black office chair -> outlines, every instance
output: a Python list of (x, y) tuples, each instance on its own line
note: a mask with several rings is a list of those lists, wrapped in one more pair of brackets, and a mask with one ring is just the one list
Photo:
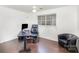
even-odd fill
[(33, 24), (31, 30), (31, 36), (33, 40), (33, 43), (37, 42), (38, 40), (39, 42), (38, 36), (39, 32), (38, 34), (38, 25), (37, 24)]

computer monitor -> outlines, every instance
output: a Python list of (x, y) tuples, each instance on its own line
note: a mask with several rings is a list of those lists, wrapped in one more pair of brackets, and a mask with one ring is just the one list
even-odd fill
[(22, 30), (26, 28), (28, 28), (28, 24), (22, 24)]

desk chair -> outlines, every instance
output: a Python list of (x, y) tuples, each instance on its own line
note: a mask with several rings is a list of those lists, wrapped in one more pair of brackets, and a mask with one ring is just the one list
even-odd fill
[(37, 42), (35, 41), (39, 41), (38, 38), (38, 25), (37, 24), (33, 24), (31, 30), (31, 36), (33, 40), (33, 43)]

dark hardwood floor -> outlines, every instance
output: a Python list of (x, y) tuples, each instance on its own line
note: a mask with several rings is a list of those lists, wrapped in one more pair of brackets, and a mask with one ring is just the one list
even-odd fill
[[(32, 42), (28, 43), (28, 46), (26, 46), (31, 48), (31, 53), (67, 53), (68, 51), (62, 47), (60, 46), (59, 45), (57, 42), (49, 40), (42, 38), (41, 37), (38, 43), (30, 43)], [(16, 40), (13, 40), (3, 43), (0, 44), (0, 53), (17, 53), (21, 50), (23, 49), (23, 42), (18, 41), (18, 39), (14, 39)]]

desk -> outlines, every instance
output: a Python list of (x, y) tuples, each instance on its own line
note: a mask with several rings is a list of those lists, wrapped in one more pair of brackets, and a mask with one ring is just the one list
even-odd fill
[(18, 51), (21, 52), (30, 52), (32, 50), (29, 48), (27, 48), (27, 41), (28, 37), (32, 34), (29, 33), (29, 30), (25, 31), (27, 32), (21, 31), (18, 35), (18, 37), (23, 37), (24, 45), (24, 50)]

